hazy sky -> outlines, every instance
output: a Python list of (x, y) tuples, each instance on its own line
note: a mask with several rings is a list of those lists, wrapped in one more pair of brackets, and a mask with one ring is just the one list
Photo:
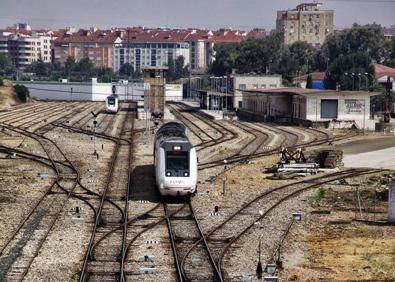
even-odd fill
[[(68, 26), (83, 27), (97, 26), (101, 28), (141, 25), (151, 27), (194, 27), (215, 29), (221, 27), (230, 27), (248, 30), (255, 27), (268, 28), (275, 28), (276, 10), (290, 9), (303, 2), (313, 2), (309, 0), (304, 1), (296, 0), (151, 0), (115, 0), (111, 1), (95, 0), (13, 0), (0, 0), (0, 27), (4, 28), (18, 22), (29, 22), (33, 28), (60, 28)], [(323, 9), (335, 9), (335, 27), (347, 27), (356, 22), (363, 24), (376, 22), (385, 26), (395, 25), (395, 0), (323, 0)]]

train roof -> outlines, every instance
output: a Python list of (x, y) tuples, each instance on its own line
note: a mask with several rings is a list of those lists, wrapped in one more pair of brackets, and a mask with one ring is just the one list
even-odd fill
[(107, 97), (107, 98), (111, 98), (112, 97), (116, 98), (120, 97), (116, 94), (112, 94), (108, 96)]
[(158, 130), (156, 134), (156, 138), (165, 137), (176, 137), (187, 138), (185, 133), (186, 129), (184, 125), (180, 123), (176, 122), (169, 122), (164, 124), (158, 129)]

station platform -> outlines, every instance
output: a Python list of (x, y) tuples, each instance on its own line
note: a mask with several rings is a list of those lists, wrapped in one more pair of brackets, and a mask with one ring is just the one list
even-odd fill
[(181, 101), (179, 102), (185, 105), (196, 109), (197, 110), (198, 110), (207, 116), (211, 119), (216, 120), (222, 120), (223, 118), (223, 111), (218, 111), (202, 109), (200, 108), (200, 104), (199, 102), (189, 101)]

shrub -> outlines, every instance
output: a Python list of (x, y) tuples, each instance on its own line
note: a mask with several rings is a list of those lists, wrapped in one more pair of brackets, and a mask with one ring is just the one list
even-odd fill
[(26, 103), (30, 98), (30, 94), (28, 88), (23, 85), (15, 85), (14, 88), (16, 93), (18, 97), (21, 102)]
[(0, 86), (4, 86), (4, 82), (2, 77), (0, 77)]

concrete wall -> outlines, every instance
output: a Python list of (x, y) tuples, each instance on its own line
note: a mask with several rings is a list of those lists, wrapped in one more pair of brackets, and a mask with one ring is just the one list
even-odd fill
[(21, 84), (26, 86), (29, 90), (31, 97), (40, 100), (65, 100), (63, 101), (78, 100), (93, 101), (92, 92), (92, 85), (87, 83), (64, 83), (42, 82), (14, 82), (17, 84)]
[(247, 76), (237, 75), (233, 77), (234, 93), (233, 106), (235, 109), (239, 108), (239, 104), (242, 100), (242, 93), (240, 90), (240, 85), (245, 85), (246, 89), (250, 90), (255, 89), (264, 88), (268, 89), (273, 88), (278, 88), (282, 86), (282, 80), (281, 76), (277, 75), (259, 76)]
[[(29, 90), (31, 96), (36, 99), (41, 100), (64, 100), (71, 101), (69, 100), (88, 101), (105, 101), (106, 97), (112, 94), (112, 83), (98, 83), (93, 81), (92, 83), (70, 83), (48, 82), (38, 82), (20, 81), (14, 83), (25, 85)], [(127, 99), (136, 101), (140, 99), (143, 100), (144, 92), (144, 88), (149, 88), (149, 86), (142, 83), (131, 83), (128, 85), (120, 84), (116, 84), (116, 94), (118, 94), (121, 100)]]

